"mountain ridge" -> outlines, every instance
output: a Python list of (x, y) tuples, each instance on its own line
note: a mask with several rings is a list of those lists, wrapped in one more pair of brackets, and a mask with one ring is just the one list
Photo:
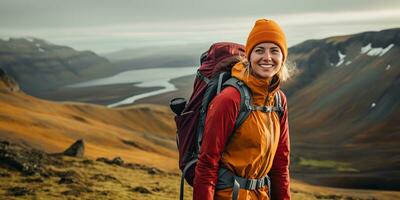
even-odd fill
[(35, 94), (43, 90), (49, 90), (57, 88), (67, 84), (75, 83), (79, 81), (87, 80), (112, 74), (113, 70), (110, 63), (107, 59), (97, 56), (93, 51), (77, 51), (70, 47), (60, 45), (56, 45), (41, 39), (35, 38), (11, 38), (7, 40), (0, 39), (0, 67), (17, 81), (22, 89), (30, 94)]
[[(290, 48), (290, 58), (295, 61), (299, 72), (283, 89), (287, 91), (290, 117), (290, 127), (294, 150), (294, 170), (299, 177), (311, 172), (313, 168), (305, 164), (304, 160), (315, 161), (314, 166), (329, 160), (345, 163), (357, 172), (350, 173), (332, 170), (318, 174), (308, 174), (306, 179), (314, 184), (327, 185), (338, 187), (399, 189), (400, 163), (396, 156), (400, 153), (397, 147), (400, 137), (397, 133), (400, 131), (400, 127), (396, 121), (400, 118), (400, 63), (397, 58), (400, 53), (400, 29), (391, 29), (378, 32), (370, 32), (308, 41)], [(319, 166), (320, 170), (324, 169)]]

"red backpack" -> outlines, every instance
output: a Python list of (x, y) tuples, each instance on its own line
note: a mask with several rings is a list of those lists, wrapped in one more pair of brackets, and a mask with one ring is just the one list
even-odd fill
[[(226, 42), (220, 42), (212, 45), (209, 49), (201, 55), (200, 61), (201, 65), (197, 72), (192, 94), (188, 103), (184, 98), (176, 98), (171, 100), (170, 106), (176, 115), (175, 119), (177, 130), (177, 134), (176, 139), (179, 152), (179, 167), (182, 171), (180, 194), (180, 199), (183, 199), (184, 178), (192, 187), (195, 173), (195, 167), (199, 156), (202, 138), (204, 130), (205, 120), (207, 113), (208, 105), (215, 96), (220, 93), (222, 89), (228, 86), (234, 86), (240, 93), (241, 99), (240, 110), (234, 126), (235, 131), (255, 108), (252, 105), (251, 90), (241, 81), (231, 76), (231, 69), (239, 60), (239, 56), (244, 55), (245, 47), (239, 44)], [(272, 111), (277, 111), (279, 115), (283, 115), (279, 91), (275, 97), (275, 102), (279, 103), (272, 108), (264, 107)]]

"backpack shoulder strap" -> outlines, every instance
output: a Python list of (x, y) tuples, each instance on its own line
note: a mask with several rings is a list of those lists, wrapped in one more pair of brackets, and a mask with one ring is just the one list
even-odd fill
[(205, 76), (198, 70), (197, 69), (196, 77), (206, 82), (206, 84), (209, 84), (210, 83), (210, 79)]
[(203, 75), (198, 71), (197, 76), (201, 78), (207, 83), (207, 87), (204, 93), (200, 108), (200, 113), (198, 125), (196, 131), (196, 137), (195, 135), (196, 144), (195, 157), (197, 157), (201, 147), (201, 143), (205, 126), (205, 123), (208, 107), (212, 100), (221, 90), (222, 84), (227, 81), (223, 81), (226, 80), (230, 78), (230, 73), (228, 72), (223, 72), (221, 73), (217, 76), (210, 79), (209, 79)]
[(249, 115), (251, 111), (252, 100), (252, 96), (251, 91), (243, 82), (233, 77), (232, 77), (226, 81), (223, 85), (224, 87), (229, 86), (235, 87), (240, 93), (240, 99), (241, 97), (240, 104), (240, 108), (238, 116), (235, 122), (234, 129), (235, 130), (240, 127), (240, 126), (245, 120)]
[(274, 109), (277, 113), (279, 117), (279, 118), (281, 121), (284, 113), (284, 109), (282, 105), (282, 100), (281, 93), (282, 92), (278, 91), (276, 92), (275, 93), (275, 106), (274, 104), (275, 109)]

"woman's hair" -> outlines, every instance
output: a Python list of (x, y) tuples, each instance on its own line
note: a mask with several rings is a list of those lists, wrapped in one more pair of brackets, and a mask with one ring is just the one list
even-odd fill
[(283, 63), (281, 68), (280, 69), (277, 73), (277, 75), (282, 82), (284, 82), (288, 80), (291, 76), (291, 68), (294, 67), (287, 62), (286, 62), (284, 63)]

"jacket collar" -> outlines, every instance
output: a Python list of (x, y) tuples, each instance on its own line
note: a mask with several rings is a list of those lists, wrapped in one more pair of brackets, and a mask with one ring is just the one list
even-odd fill
[(273, 96), (278, 89), (279, 89), (280, 83), (279, 76), (275, 75), (270, 82), (266, 79), (264, 79), (258, 78), (254, 76), (248, 71), (250, 69), (246, 65), (241, 62), (238, 62), (232, 69), (232, 76), (242, 81), (251, 89), (254, 103), (259, 104), (265, 104), (267, 99), (272, 100), (273, 100)]

